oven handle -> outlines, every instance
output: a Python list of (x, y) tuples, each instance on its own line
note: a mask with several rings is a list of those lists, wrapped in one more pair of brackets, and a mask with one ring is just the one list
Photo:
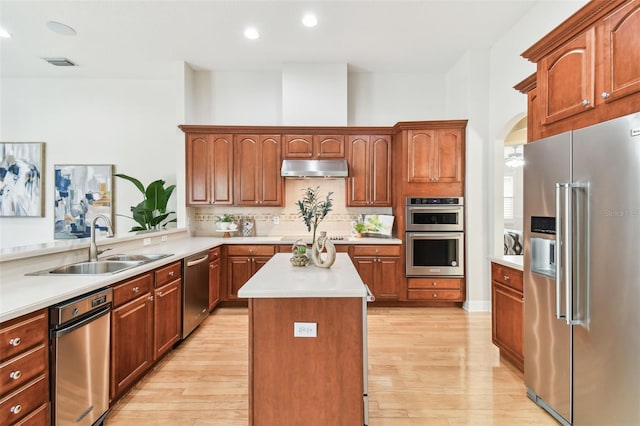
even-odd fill
[(464, 209), (464, 206), (448, 207), (437, 207), (415, 206), (406, 206), (407, 212), (417, 211), (424, 212), (443, 212), (458, 213), (462, 213)]

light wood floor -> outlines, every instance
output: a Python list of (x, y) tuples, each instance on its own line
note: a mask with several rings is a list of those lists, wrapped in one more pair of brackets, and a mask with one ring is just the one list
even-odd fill
[[(369, 368), (370, 426), (537, 425), (558, 425), (555, 421), (526, 397), (522, 374), (500, 359), (497, 348), (491, 344), (491, 316), (486, 313), (468, 313), (460, 309), (438, 308), (370, 308), (368, 317), (369, 335)], [(182, 344), (160, 362), (158, 366), (115, 406), (105, 422), (106, 426), (185, 425), (247, 426), (248, 312), (243, 308), (223, 308), (217, 310)]]

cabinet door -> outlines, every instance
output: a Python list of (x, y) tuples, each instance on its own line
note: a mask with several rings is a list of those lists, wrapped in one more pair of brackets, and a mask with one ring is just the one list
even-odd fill
[(541, 117), (543, 124), (548, 124), (594, 108), (595, 48), (595, 29), (591, 28), (543, 59), (538, 64), (538, 80), (537, 85), (541, 101), (542, 113)]
[(391, 156), (391, 141), (389, 136), (372, 136), (370, 142), (370, 182), (371, 205), (380, 206), (392, 206), (391, 185), (391, 167), (392, 163)]
[(260, 160), (258, 164), (260, 174), (258, 175), (259, 183), (259, 200), (258, 204), (262, 206), (279, 206), (283, 205), (283, 195), (282, 197), (283, 179), (281, 176), (281, 138), (278, 134), (277, 135), (263, 136), (259, 137), (260, 151)]
[(434, 181), (440, 183), (456, 183), (461, 182), (463, 173), (462, 160), (465, 156), (462, 152), (462, 132), (456, 129), (454, 130), (444, 129), (437, 131), (437, 139), (434, 145), (432, 171)]
[(211, 191), (210, 184), (210, 166), (209, 135), (191, 135), (187, 135), (186, 160), (187, 205), (198, 205), (209, 204)]
[(227, 257), (227, 273), (228, 293), (228, 297), (231, 301), (237, 299), (237, 292), (248, 280), (252, 274), (252, 269), (251, 258), (246, 256)]
[(173, 345), (180, 340), (181, 335), (182, 315), (181, 279), (177, 279), (153, 291), (154, 293), (154, 360), (159, 359), (170, 350)]
[(370, 198), (370, 169), (371, 161), (369, 155), (369, 140), (368, 136), (350, 136), (348, 141), (349, 176), (347, 179), (347, 206), (369, 206)]
[(492, 331), (493, 343), (497, 345), (522, 370), (524, 357), (523, 346), (523, 304), (522, 295), (494, 281), (492, 283), (492, 298), (493, 324)]
[(633, 0), (609, 16), (604, 20), (603, 39), (601, 45), (603, 57), (603, 91), (600, 95), (607, 103), (631, 94), (640, 92), (640, 36), (640, 0)]
[(142, 296), (112, 311), (111, 330), (111, 398), (114, 399), (123, 393), (130, 386), (143, 376), (153, 362), (153, 303), (149, 292)]
[(308, 159), (312, 158), (314, 152), (313, 135), (284, 135), (284, 148), (283, 157), (287, 159)]
[(213, 204), (228, 205), (233, 204), (233, 136), (229, 134), (211, 135), (210, 153), (209, 158), (211, 162), (211, 166), (210, 170), (211, 176), (211, 201)]
[(436, 141), (436, 130), (428, 129), (430, 130), (409, 130), (407, 136), (407, 182), (412, 183), (416, 183), (433, 182), (432, 158)]
[(209, 263), (209, 309), (210, 311), (214, 309), (220, 301), (220, 260), (216, 260)]
[(271, 256), (268, 257), (264, 256), (257, 256), (252, 258), (252, 270), (251, 277), (268, 262), (271, 258)]
[(376, 257), (366, 257), (354, 256), (353, 261), (354, 265), (363, 282), (368, 285), (371, 290), (377, 298), (378, 295), (375, 291), (374, 280), (375, 282), (375, 269)]
[(344, 135), (313, 135), (315, 157), (319, 159), (332, 159), (345, 158), (345, 142)]
[(377, 266), (376, 275), (373, 292), (376, 297), (382, 300), (399, 300), (400, 266), (400, 258), (394, 257), (381, 257), (377, 259)]
[(260, 199), (259, 186), (259, 178), (261, 174), (259, 136), (255, 135), (236, 135), (235, 146), (234, 152), (235, 156), (235, 196), (236, 204), (241, 205), (257, 205)]

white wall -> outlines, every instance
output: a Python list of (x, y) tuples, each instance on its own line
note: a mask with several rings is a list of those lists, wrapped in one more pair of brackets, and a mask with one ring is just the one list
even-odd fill
[[(2, 79), (3, 93), (1, 102), (2, 140), (16, 142), (45, 142), (44, 196), (44, 218), (0, 218), (0, 244), (2, 248), (53, 241), (53, 164), (115, 164), (115, 173), (123, 173), (136, 177), (146, 184), (158, 178), (165, 179), (168, 184), (176, 183), (176, 153), (185, 149), (176, 145), (181, 101), (177, 96), (178, 88), (174, 80), (80, 79)], [(128, 182), (114, 178), (115, 213), (130, 214), (129, 207), (141, 201), (141, 194)], [(118, 216), (114, 224), (118, 233), (128, 231), (135, 222)], [(171, 210), (176, 209), (176, 197), (172, 197)]]
[(349, 126), (390, 126), (400, 121), (410, 121), (439, 120), (445, 117), (444, 104), (446, 91), (444, 74), (408, 73), (368, 73), (352, 72), (348, 74)]

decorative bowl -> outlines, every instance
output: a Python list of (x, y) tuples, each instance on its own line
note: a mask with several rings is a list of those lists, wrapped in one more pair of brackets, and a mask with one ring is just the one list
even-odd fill
[(290, 259), (291, 264), (295, 267), (304, 267), (308, 265), (309, 263), (309, 258), (305, 255), (300, 255), (296, 256), (292, 256)]

